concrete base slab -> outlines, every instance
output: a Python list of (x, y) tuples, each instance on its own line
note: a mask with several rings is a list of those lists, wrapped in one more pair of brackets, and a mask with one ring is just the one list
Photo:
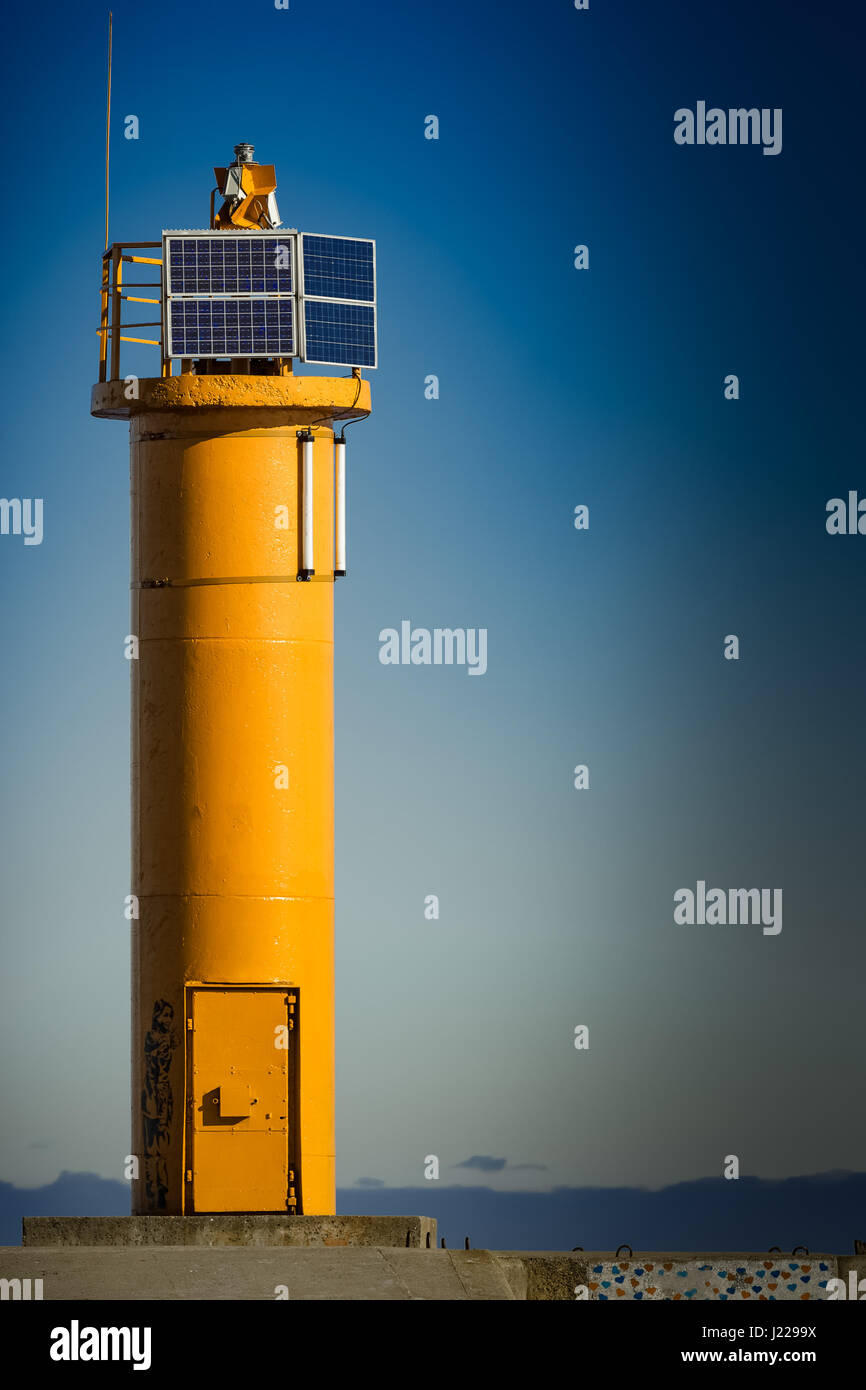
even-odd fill
[(516, 1296), (495, 1257), (485, 1251), (449, 1251), (364, 1247), (324, 1248), (272, 1247), (198, 1248), (144, 1245), (116, 1248), (87, 1246), (46, 1248), (0, 1247), (0, 1272), (5, 1280), (29, 1280), (28, 1293), (33, 1298), (37, 1279), (42, 1281), (40, 1296), (46, 1301), (112, 1300), (129, 1301), (259, 1300), (320, 1301), (513, 1301)]
[(23, 1219), (23, 1244), (28, 1247), (106, 1246), (283, 1247), (323, 1247), (364, 1246), (410, 1248), (435, 1248), (437, 1229), (436, 1219), (416, 1216), (303, 1216), (228, 1213), (213, 1215), (108, 1217), (96, 1218), (47, 1217)]
[(665, 1252), (635, 1253), (626, 1260), (608, 1252), (455, 1251), (384, 1246), (355, 1245), (338, 1248), (265, 1245), (261, 1243), (168, 1246), (146, 1243), (110, 1244), (0, 1247), (0, 1297), (6, 1299), (159, 1301), (168, 1300), (360, 1300), (651, 1301), (822, 1301), (830, 1296), (829, 1280), (843, 1280), (849, 1298), (856, 1298), (863, 1257), (826, 1254), (786, 1256), (728, 1252), (704, 1254)]

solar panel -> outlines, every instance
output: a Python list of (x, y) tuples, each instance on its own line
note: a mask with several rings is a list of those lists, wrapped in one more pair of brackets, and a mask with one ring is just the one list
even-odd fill
[(294, 301), (290, 298), (277, 299), (212, 297), (208, 299), (194, 298), (174, 298), (168, 304), (168, 355), (190, 357), (243, 357), (292, 356), (296, 354), (294, 323)]
[(353, 304), (324, 300), (306, 299), (304, 303), (304, 361), (323, 365), (376, 366), (376, 336), (375, 307), (371, 304)]
[(376, 366), (375, 244), (372, 240), (285, 232), (192, 231), (163, 232), (165, 351), (168, 357), (202, 358), (243, 357), (295, 357), (317, 365)]
[(305, 296), (370, 303), (375, 303), (375, 262), (373, 241), (339, 237), (302, 234), (303, 292)]
[(218, 233), (181, 236), (166, 235), (165, 242), (166, 283), (168, 295), (205, 295), (217, 293), (260, 294), (294, 294), (293, 237), (277, 233), (265, 235)]

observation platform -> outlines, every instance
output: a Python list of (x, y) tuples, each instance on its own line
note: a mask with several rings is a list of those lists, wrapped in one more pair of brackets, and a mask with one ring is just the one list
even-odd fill
[(178, 376), (111, 380), (94, 384), (91, 394), (91, 414), (97, 418), (124, 419), (147, 413), (237, 410), (267, 413), (273, 426), (289, 415), (291, 425), (363, 419), (371, 413), (370, 383), (359, 377), (298, 376), (292, 375), (201, 374), (185, 373)]

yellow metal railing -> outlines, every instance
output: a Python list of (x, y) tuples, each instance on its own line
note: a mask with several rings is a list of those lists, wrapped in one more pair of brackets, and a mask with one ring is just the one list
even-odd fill
[[(124, 263), (163, 267), (162, 258), (130, 253), (161, 247), (161, 242), (113, 243), (102, 255), (101, 307), (100, 327), (96, 330), (100, 338), (99, 381), (120, 380), (120, 343), (127, 342), (158, 347), (162, 353), (161, 372), (163, 376), (171, 376), (171, 363), (162, 352), (162, 275), (157, 282), (138, 282), (125, 284), (123, 278)], [(160, 313), (158, 320), (123, 324), (122, 311), (124, 301), (137, 304), (158, 305)], [(123, 330), (130, 329), (158, 328), (159, 336), (153, 339), (131, 336)], [(158, 298), (138, 296), (127, 291), (154, 287), (160, 291)]]

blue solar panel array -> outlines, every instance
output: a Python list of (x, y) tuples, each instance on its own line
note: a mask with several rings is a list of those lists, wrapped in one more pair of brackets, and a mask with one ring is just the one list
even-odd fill
[[(370, 240), (292, 233), (228, 233), (166, 232), (164, 238), (166, 356), (192, 358), (250, 357), (295, 357), (318, 365), (377, 366), (375, 244)], [(296, 242), (299, 247), (299, 283), (294, 282), (293, 263)]]
[(305, 359), (310, 363), (376, 367), (376, 340), (375, 307), (370, 305), (308, 299), (304, 303)]
[(303, 253), (303, 291), (305, 295), (329, 299), (357, 301), (371, 304), (375, 302), (374, 242), (367, 240), (304, 234), (302, 239)]
[(170, 347), (169, 355), (189, 357), (245, 357), (292, 356), (296, 354), (294, 327), (294, 302), (291, 298), (279, 299), (247, 298), (214, 298), (206, 299), (180, 298), (169, 300), (168, 322)]
[(291, 237), (234, 236), (227, 233), (208, 237), (166, 237), (167, 285), (169, 295), (228, 293), (250, 294), (261, 293), (290, 295), (294, 292)]

